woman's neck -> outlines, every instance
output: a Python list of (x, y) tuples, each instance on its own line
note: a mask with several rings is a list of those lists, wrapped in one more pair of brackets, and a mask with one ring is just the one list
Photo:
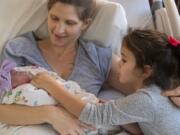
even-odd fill
[(40, 42), (39, 46), (41, 51), (43, 51), (43, 53), (48, 53), (49, 55), (49, 53), (57, 58), (61, 58), (63, 56), (76, 53), (78, 47), (78, 43), (75, 43), (71, 45), (67, 46), (59, 46), (53, 45), (51, 41), (48, 39), (41, 41)]
[(66, 47), (60, 47), (50, 44), (52, 43), (47, 40), (46, 40), (39, 42), (39, 47), (43, 57), (46, 62), (52, 69), (54, 71), (59, 74), (62, 78), (67, 79), (72, 72), (74, 67), (76, 57), (78, 49), (78, 44)]

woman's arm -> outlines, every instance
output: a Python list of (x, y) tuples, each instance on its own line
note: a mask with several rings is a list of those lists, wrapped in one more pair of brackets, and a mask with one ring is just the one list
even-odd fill
[(48, 123), (53, 126), (54, 129), (58, 132), (62, 134), (62, 135), (66, 133), (78, 133), (81, 135), (85, 134), (84, 133), (82, 130), (78, 120), (62, 108), (57, 107), (53, 106), (45, 106), (33, 107), (17, 105), (0, 105), (0, 122), (13, 125), (33, 125), (37, 124)]
[(25, 125), (38, 124), (45, 123), (47, 118), (46, 116), (49, 112), (47, 107), (40, 106), (42, 107), (30, 107), (18, 105), (0, 105), (0, 122), (9, 124), (14, 125)]
[(126, 131), (132, 135), (143, 135), (143, 134), (137, 123), (130, 123), (132, 124), (121, 125), (122, 128), (126, 130)]
[[(59, 132), (62, 135), (85, 135), (84, 130), (83, 132), (81, 124), (77, 118), (76, 118), (71, 114), (64, 109), (65, 108), (59, 107), (52, 107), (50, 110), (51, 112), (48, 118), (47, 119), (47, 123), (51, 124), (55, 130)], [(86, 128), (92, 129), (91, 127), (85, 126), (87, 127), (83, 126)]]

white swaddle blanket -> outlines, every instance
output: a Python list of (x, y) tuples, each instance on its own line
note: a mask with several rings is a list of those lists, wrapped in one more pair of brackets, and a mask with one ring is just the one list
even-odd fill
[[(37, 88), (30, 83), (26, 83), (28, 84), (23, 84), (11, 90), (7, 91), (1, 100), (2, 105), (3, 104), (18, 104), (30, 106), (50, 105), (54, 105), (59, 103), (58, 102), (44, 90), (42, 89)], [(85, 90), (81, 89), (79, 85), (76, 82), (72, 81), (65, 81), (54, 72), (48, 71), (45, 69), (40, 67), (30, 66), (26, 66), (24, 67), (17, 67), (13, 70), (20, 71), (21, 71), (25, 72), (30, 75), (35, 75), (38, 73), (42, 72), (46, 72), (55, 78), (57, 82), (62, 84), (67, 91), (77, 96), (83, 100), (89, 102), (98, 102), (98, 100), (93, 94), (85, 92)], [(0, 135), (33, 135), (58, 135), (58, 134), (50, 125), (46, 124), (27, 126), (14, 126), (0, 123)]]
[[(57, 104), (57, 101), (46, 92), (45, 90), (37, 88), (30, 83), (25, 83), (27, 84), (23, 84), (13, 89), (6, 92), (2, 100), (2, 104), (18, 104), (30, 106), (50, 105), (54, 105)], [(17, 67), (13, 70), (20, 71), (21, 71), (25, 72), (31, 76), (31, 75), (35, 75), (38, 73), (42, 72), (46, 72), (56, 79), (57, 82), (64, 86), (65, 90), (66, 90), (74, 95), (76, 95), (83, 100), (87, 102), (91, 102), (93, 103), (98, 102), (98, 100), (93, 94), (85, 92), (85, 90), (81, 89), (79, 85), (76, 82), (72, 81), (66, 81), (64, 80), (54, 72), (48, 71), (45, 69), (40, 67), (30, 66), (26, 66), (24, 67)]]

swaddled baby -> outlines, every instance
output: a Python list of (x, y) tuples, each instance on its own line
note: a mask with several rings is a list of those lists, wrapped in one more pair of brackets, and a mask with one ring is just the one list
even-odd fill
[[(65, 81), (54, 72), (48, 71), (45, 69), (40, 67), (34, 66), (30, 66), (18, 67), (17, 68), (15, 63), (9, 60), (5, 60), (2, 64), (0, 68), (0, 100), (2, 104), (18, 104), (30, 106), (50, 105), (54, 105), (58, 102), (44, 90), (42, 89), (37, 88), (33, 85), (31, 83), (31, 78), (38, 73), (42, 72), (46, 72), (56, 79), (57, 82), (63, 84), (64, 88), (71, 93), (88, 102), (91, 102), (95, 103), (99, 101), (98, 100), (93, 94), (85, 92), (76, 82), (72, 81)], [(105, 132), (109, 134), (109, 132), (113, 131), (114, 132), (119, 131), (119, 127), (103, 127), (99, 126), (101, 127), (97, 127), (97, 131), (95, 131), (85, 130), (86, 134), (89, 135), (94, 135), (99, 134), (99, 132), (103, 133)], [(16, 127), (12, 127), (12, 131), (11, 135), (15, 135), (19, 128), (19, 127), (14, 126)], [(4, 128), (9, 127), (8, 125), (0, 123), (0, 125)], [(41, 125), (43, 128), (43, 126), (49, 131), (47, 127), (45, 125)], [(37, 126), (36, 129), (38, 129), (39, 128)], [(40, 126), (39, 130), (41, 130)]]
[(81, 89), (79, 85), (76, 82), (72, 81), (66, 81), (61, 78), (54, 72), (48, 71), (43, 68), (35, 66), (16, 67), (16, 64), (11, 61), (7, 60), (6, 60), (2, 63), (0, 71), (0, 89), (1, 103), (4, 104), (14, 104), (12, 103), (32, 106), (49, 105), (53, 105), (57, 104), (56, 100), (52, 97), (45, 91), (42, 89), (37, 88), (30, 83), (31, 79), (31, 77), (35, 75), (40, 72), (46, 72), (52, 76), (58, 81), (56, 82), (63, 84), (64, 88), (71, 93), (75, 95), (88, 102), (98, 102), (97, 98), (92, 94), (88, 93)]

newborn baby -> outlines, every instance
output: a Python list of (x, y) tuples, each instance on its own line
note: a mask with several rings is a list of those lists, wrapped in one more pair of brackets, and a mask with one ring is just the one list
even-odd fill
[(0, 73), (0, 85), (1, 103), (4, 104), (14, 104), (12, 103), (32, 106), (49, 105), (53, 105), (57, 104), (56, 100), (52, 97), (45, 91), (42, 89), (37, 88), (30, 83), (31, 79), (31, 77), (35, 75), (40, 72), (46, 72), (52, 76), (58, 81), (56, 82), (63, 84), (64, 88), (71, 93), (75, 95), (88, 102), (98, 102), (98, 100), (93, 94), (85, 92), (85, 90), (82, 90), (78, 84), (76, 82), (72, 81), (65, 81), (54, 72), (48, 71), (43, 68), (34, 66), (17, 67), (16, 68), (14, 63), (10, 61), (6, 60), (1, 66)]

